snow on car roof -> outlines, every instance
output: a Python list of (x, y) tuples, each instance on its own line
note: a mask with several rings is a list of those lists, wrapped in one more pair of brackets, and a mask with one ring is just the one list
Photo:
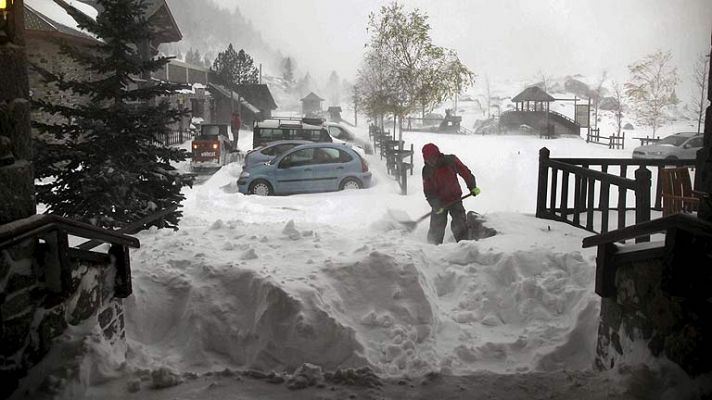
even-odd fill
[(274, 128), (289, 127), (305, 129), (321, 129), (321, 126), (307, 124), (296, 120), (267, 120), (256, 123), (259, 128)]

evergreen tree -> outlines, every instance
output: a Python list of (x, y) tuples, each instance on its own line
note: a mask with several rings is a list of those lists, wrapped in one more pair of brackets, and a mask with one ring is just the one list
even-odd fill
[[(169, 84), (137, 84), (135, 77), (146, 77), (151, 72), (164, 67), (170, 59), (165, 57), (153, 58), (139, 51), (153, 36), (152, 30), (144, 15), (146, 4), (144, 0), (96, 0), (101, 11), (95, 22), (71, 6), (64, 5), (80, 27), (94, 34), (102, 42), (88, 47), (74, 48), (63, 44), (62, 51), (88, 72), (77, 78), (52, 73), (35, 66), (49, 84), (55, 84), (60, 90), (72, 92), (82, 99), (73, 104), (36, 100), (34, 105), (48, 114), (61, 116), (67, 122), (59, 124), (34, 123), (41, 133), (35, 140), (35, 176), (43, 182), (36, 185), (37, 201), (47, 205), (47, 212), (72, 218), (107, 228), (121, 227), (164, 209), (177, 205), (184, 199), (180, 189), (192, 183), (192, 179), (179, 173), (170, 163), (186, 160), (186, 150), (163, 146), (156, 138), (169, 132), (169, 126), (181, 116), (182, 112), (172, 108), (163, 96), (168, 95), (179, 87)], [(150, 225), (176, 228), (182, 212), (176, 210)]]
[(187, 63), (194, 65), (199, 66), (203, 65), (203, 59), (199, 52), (199, 50), (193, 50), (191, 47), (186, 54), (185, 61)]
[(234, 89), (237, 85), (244, 84), (255, 84), (259, 82), (259, 71), (254, 65), (253, 59), (242, 49), (237, 53), (230, 43), (228, 47), (225, 51), (219, 53), (214, 62), (212, 69), (215, 73), (219, 81), (225, 85)]
[(291, 87), (294, 83), (294, 64), (291, 57), (287, 57), (283, 62), (282, 69), (282, 76), (286, 83)]
[(314, 90), (313, 88), (314, 84), (311, 76), (309, 72), (306, 72), (303, 78), (298, 81), (297, 86), (297, 90), (300, 96), (303, 96)]
[(327, 88), (329, 99), (330, 105), (336, 105), (340, 104), (340, 95), (341, 91), (340, 84), (340, 79), (336, 71), (332, 71), (329, 77), (327, 84)]

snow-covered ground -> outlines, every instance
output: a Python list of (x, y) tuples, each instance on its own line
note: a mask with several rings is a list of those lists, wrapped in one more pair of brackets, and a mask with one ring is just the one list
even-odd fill
[[(409, 180), (408, 195), (401, 195), (397, 183), (385, 173), (384, 163), (377, 155), (367, 158), (376, 184), (365, 190), (272, 197), (245, 196), (236, 191), (239, 163), (227, 165), (201, 184), (185, 190), (184, 215), (178, 231), (152, 229), (138, 234), (142, 247), (131, 254), (134, 295), (125, 301), (129, 355), (124, 379), (91, 388), (88, 398), (124, 398), (127, 382), (140, 390), (149, 384), (130, 380), (131, 373), (168, 368), (181, 374), (203, 374), (226, 369), (255, 369), (290, 373), (304, 363), (316, 364), (326, 370), (367, 366), (384, 378), (449, 376), (443, 385), (464, 396), (478, 385), (493, 398), (614, 398), (624, 390), (615, 380), (592, 371), (600, 300), (594, 293), (595, 249), (581, 249), (581, 240), (591, 233), (556, 222), (534, 218), (539, 148), (548, 146), (553, 157), (631, 157), (632, 147), (615, 151), (574, 138), (547, 140), (529, 136), (470, 136), (427, 133), (404, 133), (404, 140), (416, 148), (415, 173)], [(465, 200), (465, 209), (479, 212), (499, 234), (483, 240), (455, 243), (449, 231), (442, 246), (426, 243), (427, 220), (411, 233), (401, 232), (388, 216), (388, 209), (402, 210), (414, 218), (429, 211), (422, 193), (420, 148), (429, 141), (437, 144), (443, 152), (455, 154), (475, 173), (482, 195)], [(195, 382), (184, 384), (187, 391), (139, 391), (133, 398), (226, 398), (217, 391), (210, 393), (214, 385), (230, 388), (237, 381), (221, 376), (206, 389)], [(499, 379), (507, 375), (521, 387), (537, 388), (512, 392)], [(251, 133), (242, 131), (239, 146), (247, 151)], [(358, 131), (367, 139), (365, 128)]]
[[(419, 174), (423, 159), (417, 151), (415, 174), (410, 178), (408, 196), (400, 195), (394, 180), (387, 176), (377, 155), (368, 159), (376, 178), (375, 186), (366, 190), (278, 197), (246, 196), (236, 192), (235, 182), (240, 171), (238, 163), (226, 166), (202, 184), (187, 191), (180, 231), (152, 230), (138, 234), (142, 247), (132, 253), (134, 295), (126, 301), (131, 367), (153, 370), (164, 365), (177, 371), (200, 373), (228, 368), (254, 368), (289, 372), (307, 362), (329, 369), (368, 366), (382, 376), (420, 376), (433, 371), (447, 375), (470, 375), (482, 372), (505, 374), (592, 369), (600, 301), (594, 293), (594, 250), (581, 248), (581, 240), (590, 233), (563, 224), (534, 218), (538, 149), (547, 145), (556, 156), (630, 157), (630, 151), (610, 150), (574, 138), (546, 140), (522, 136), (465, 136), (406, 132), (404, 139), (418, 150), (427, 142), (437, 143), (443, 152), (457, 154), (475, 173), (483, 194), (465, 201), (465, 207), (483, 214), (499, 235), (484, 240), (455, 243), (449, 233), (443, 246), (426, 244), (427, 221), (410, 234), (397, 230), (387, 216), (387, 209), (400, 209), (415, 217), (428, 211)], [(249, 142), (249, 134), (242, 133), (240, 147)]]

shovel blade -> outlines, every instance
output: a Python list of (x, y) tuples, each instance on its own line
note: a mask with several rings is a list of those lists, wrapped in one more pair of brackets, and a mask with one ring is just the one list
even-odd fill
[(395, 210), (389, 209), (388, 212), (389, 216), (397, 223), (398, 223), (400, 227), (409, 232), (414, 230), (417, 226), (417, 222), (412, 220), (408, 215), (408, 214), (401, 210)]

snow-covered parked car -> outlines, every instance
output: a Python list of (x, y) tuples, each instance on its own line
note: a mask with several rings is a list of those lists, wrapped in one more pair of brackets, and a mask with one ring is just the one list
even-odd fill
[(696, 158), (696, 154), (699, 149), (703, 147), (703, 135), (693, 132), (680, 132), (666, 137), (654, 144), (636, 147), (633, 152), (632, 159), (686, 159), (690, 160)]
[(327, 128), (330, 135), (334, 138), (348, 142), (364, 150), (365, 154), (372, 154), (373, 150), (371, 145), (368, 141), (361, 138), (357, 136), (353, 130), (344, 124), (340, 123), (330, 122), (325, 122), (324, 124)]
[(266, 163), (258, 164), (243, 169), (238, 180), (238, 188), (241, 193), (264, 195), (335, 191), (337, 190), (366, 188), (371, 185), (371, 173), (366, 162), (358, 151), (348, 145), (335, 143), (313, 143), (298, 146)]
[(304, 118), (300, 119), (286, 118), (275, 118), (262, 121), (256, 121), (253, 126), (253, 149), (276, 141), (287, 140), (305, 140), (313, 142), (333, 142), (333, 139), (325, 127), (321, 125), (324, 121), (321, 119), (312, 119)]

